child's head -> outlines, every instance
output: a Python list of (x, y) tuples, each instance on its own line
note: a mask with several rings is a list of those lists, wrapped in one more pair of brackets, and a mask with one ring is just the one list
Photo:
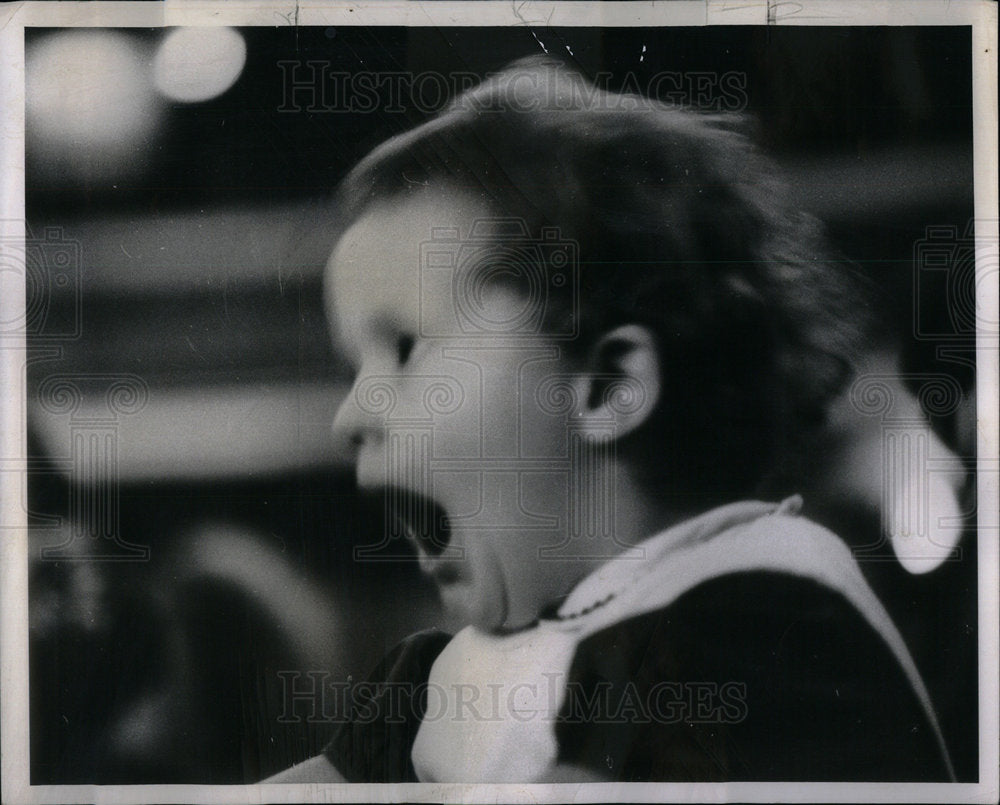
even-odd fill
[(331, 318), (359, 372), (355, 388), (338, 416), (337, 431), (357, 445), (361, 486), (387, 490), (404, 530), (417, 534), (423, 560), (474, 621), (487, 628), (523, 626), (596, 564), (647, 533), (633, 533), (724, 502), (759, 494), (786, 471), (875, 327), (863, 283), (831, 253), (813, 221), (789, 207), (772, 168), (725, 116), (706, 116), (597, 90), (555, 63), (533, 59), (518, 63), (460, 98), (451, 110), (375, 149), (342, 183), (338, 209), (345, 223), (329, 267)]

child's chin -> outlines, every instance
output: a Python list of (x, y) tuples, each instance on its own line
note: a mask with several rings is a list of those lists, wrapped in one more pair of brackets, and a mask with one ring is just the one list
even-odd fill
[(442, 604), (449, 615), (462, 625), (470, 625), (483, 632), (496, 633), (507, 631), (505, 624), (506, 618), (506, 609), (501, 601), (476, 595), (476, 589), (470, 585), (455, 584), (439, 586)]

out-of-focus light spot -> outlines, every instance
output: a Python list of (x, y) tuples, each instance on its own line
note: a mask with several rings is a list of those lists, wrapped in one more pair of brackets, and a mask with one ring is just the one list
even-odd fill
[(161, 116), (161, 107), (152, 85), (146, 54), (135, 38), (115, 31), (77, 30), (50, 35), (31, 46), (26, 55), (26, 142), (29, 156), (36, 160), (37, 175), (67, 179), (96, 180), (125, 178), (134, 175), (145, 163), (145, 156)]
[(178, 28), (172, 31), (162, 40), (153, 62), (153, 72), (156, 88), (169, 99), (187, 103), (206, 101), (220, 95), (231, 87), (242, 73), (246, 60), (246, 44), (241, 34), (232, 28), (220, 27)]
[[(884, 482), (890, 485), (890, 495), (887, 501), (886, 526), (897, 559), (910, 574), (924, 574), (937, 568), (950, 557), (962, 534), (963, 515), (953, 483), (964, 474), (961, 463), (935, 433), (922, 431), (893, 435), (907, 449), (898, 451), (903, 455), (890, 454), (885, 458)], [(931, 472), (923, 462), (932, 455), (937, 466)]]

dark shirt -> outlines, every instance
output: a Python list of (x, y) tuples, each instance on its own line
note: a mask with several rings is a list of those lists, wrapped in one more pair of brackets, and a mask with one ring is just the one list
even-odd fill
[[(899, 663), (880, 636), (842, 595), (810, 580), (774, 572), (748, 572), (719, 577), (700, 584), (663, 609), (620, 622), (581, 641), (573, 659), (564, 702), (555, 726), (559, 761), (582, 765), (613, 781), (949, 781), (949, 771), (932, 726)], [(328, 759), (352, 782), (416, 782), (410, 752), (426, 706), (426, 685), (434, 660), (450, 639), (439, 631), (412, 635), (389, 654), (370, 679), (371, 684), (354, 692), (352, 719), (342, 725), (325, 750)]]

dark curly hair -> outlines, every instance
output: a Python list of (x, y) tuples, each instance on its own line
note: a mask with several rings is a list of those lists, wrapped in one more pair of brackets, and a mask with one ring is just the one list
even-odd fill
[(746, 136), (747, 119), (734, 114), (706, 114), (669, 107), (649, 99), (603, 91), (558, 61), (533, 57), (516, 62), (458, 98), (447, 111), (377, 147), (350, 172), (337, 191), (337, 209), (345, 228), (375, 203), (403, 199), (429, 186), (448, 187), (480, 197), (498, 214), (523, 220), (530, 241), (550, 226), (579, 245), (579, 299), (547, 298), (545, 312), (553, 331), (566, 332), (565, 316), (579, 314), (578, 337), (565, 346), (581, 352), (600, 334), (624, 322), (643, 325), (655, 334), (660, 352), (663, 391), (659, 408), (644, 426), (619, 442), (619, 454), (631, 458), (646, 482), (687, 509), (751, 495), (783, 494), (821, 429), (826, 405), (853, 372), (855, 359), (869, 347), (879, 328), (871, 287), (855, 267), (832, 250), (816, 220), (791, 205), (777, 169)]

